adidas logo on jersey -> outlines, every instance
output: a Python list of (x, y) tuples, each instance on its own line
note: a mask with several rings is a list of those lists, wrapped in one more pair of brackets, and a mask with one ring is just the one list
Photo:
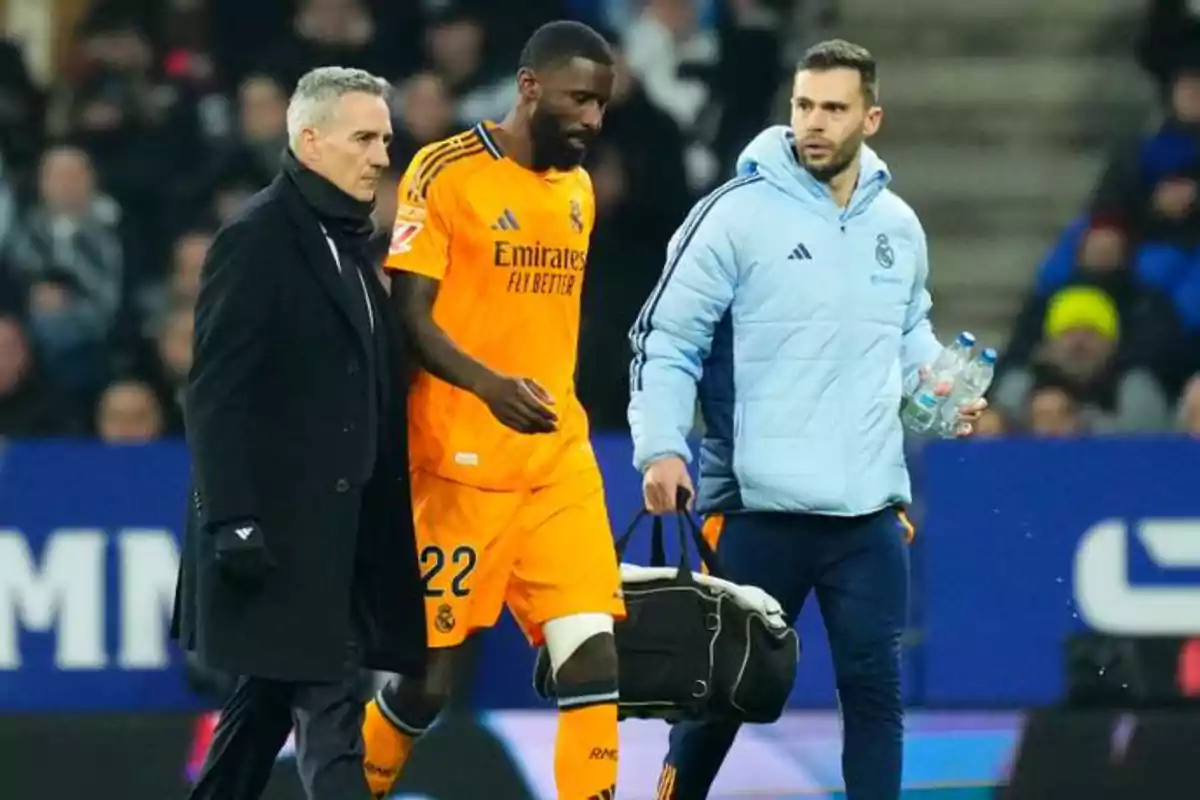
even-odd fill
[(811, 260), (812, 256), (804, 244), (801, 243), (796, 245), (796, 246), (788, 256), (788, 260)]
[(511, 230), (515, 231), (520, 230), (520, 226), (514, 214), (509, 209), (505, 209), (502, 215), (491, 226), (491, 230), (502, 230), (506, 231)]

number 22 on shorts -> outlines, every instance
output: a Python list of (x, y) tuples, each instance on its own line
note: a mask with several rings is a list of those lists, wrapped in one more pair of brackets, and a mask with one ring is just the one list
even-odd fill
[(420, 551), (420, 561), (426, 596), (435, 598), (445, 596), (446, 589), (438, 585), (441, 574), (449, 567), (451, 574), (448, 582), (450, 594), (456, 597), (467, 597), (470, 592), (467, 582), (477, 563), (477, 553), (473, 547), (466, 545), (456, 546), (447, 557), (447, 551), (438, 545), (428, 545)]

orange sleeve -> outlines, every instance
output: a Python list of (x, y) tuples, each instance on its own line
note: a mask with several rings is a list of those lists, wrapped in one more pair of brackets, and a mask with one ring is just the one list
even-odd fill
[(443, 279), (449, 267), (450, 227), (448, 223), (452, 208), (452, 196), (448, 196), (447, 180), (433, 181), (432, 177), (439, 169), (429, 163), (424, 150), (413, 159), (398, 188), (397, 212), (388, 253), (384, 263), (385, 269), (410, 272), (439, 280)]

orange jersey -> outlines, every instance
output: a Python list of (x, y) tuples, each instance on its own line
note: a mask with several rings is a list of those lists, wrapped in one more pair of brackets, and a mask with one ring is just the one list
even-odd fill
[(512, 377), (533, 378), (551, 393), (560, 425), (555, 433), (527, 435), (510, 430), (495, 419), (484, 403), (474, 396), (421, 371), (410, 395), (410, 465), (470, 486), (505, 491), (535, 488), (578, 470), (594, 468), (585, 413), (576, 397), (574, 383), (580, 322), (580, 300), (595, 209), (590, 179), (584, 169), (536, 174), (504, 156), (484, 124), (469, 131), (423, 148), (414, 158), (400, 184), (397, 217), (385, 267), (438, 279), (441, 283), (433, 311), (434, 320), (459, 348), (491, 369)]

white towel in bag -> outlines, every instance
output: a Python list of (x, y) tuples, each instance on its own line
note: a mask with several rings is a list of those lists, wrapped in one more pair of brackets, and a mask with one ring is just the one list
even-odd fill
[[(757, 587), (740, 585), (702, 573), (692, 572), (693, 579), (698, 583), (722, 592), (741, 608), (761, 614), (765, 619), (768, 626), (773, 629), (785, 629), (788, 625), (780, 603), (765, 591)], [(640, 583), (674, 577), (677, 573), (677, 567), (648, 567), (625, 563), (621, 563), (620, 568), (622, 583)]]

